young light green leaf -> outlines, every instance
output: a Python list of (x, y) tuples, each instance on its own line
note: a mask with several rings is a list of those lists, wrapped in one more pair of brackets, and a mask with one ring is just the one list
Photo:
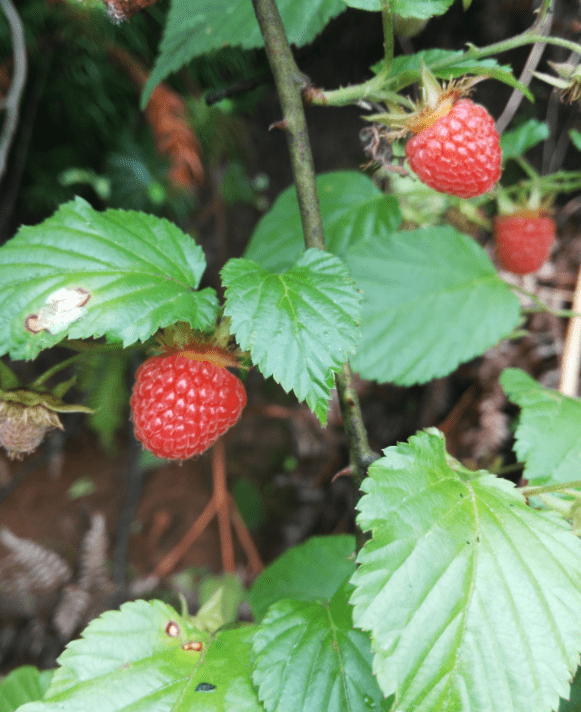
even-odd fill
[(121, 352), (112, 354), (93, 354), (89, 356), (82, 362), (76, 386), (86, 395), (86, 405), (94, 411), (87, 417), (87, 423), (92, 430), (97, 433), (101, 445), (110, 453), (115, 453), (115, 436), (127, 420), (129, 396), (126, 375), (129, 365), (129, 352)]
[(33, 227), (22, 227), (14, 238), (0, 248), (0, 355), (9, 351), (13, 359), (32, 359), (43, 349), (53, 345), (65, 337), (78, 338), (106, 336), (110, 341), (122, 341), (124, 346), (149, 337), (159, 328), (178, 321), (185, 321), (195, 328), (205, 328), (214, 320), (218, 301), (212, 289), (196, 291), (205, 268), (205, 259), (200, 247), (171, 222), (151, 215), (121, 210), (96, 211), (84, 200), (77, 198), (61, 207), (52, 217)]
[(41, 700), (49, 685), (52, 674), (52, 671), (40, 671), (35, 667), (27, 665), (16, 668), (4, 678), (0, 684), (0, 712), (14, 712), (26, 703)]
[(532, 378), (520, 369), (510, 368), (504, 370), (500, 378), (500, 383), (508, 398), (522, 409), (516, 432), (515, 451), (520, 461), (525, 463), (524, 476), (531, 486), (558, 484), (580, 479), (579, 464), (581, 460), (581, 400), (568, 397), (554, 390), (543, 387)]
[(581, 151), (581, 132), (578, 131), (572, 128), (569, 132), (569, 136), (574, 146), (580, 151)]
[(255, 581), (249, 593), (249, 601), (255, 618), (258, 622), (263, 618), (270, 605), (282, 599), (293, 599), (299, 601), (311, 601), (330, 600), (339, 587), (355, 570), (355, 538), (350, 535), (312, 537), (305, 542), (288, 550), (265, 569)]
[[(374, 242), (379, 241), (398, 228), (401, 222), (401, 216), (397, 202), (394, 198), (384, 195), (367, 175), (352, 171), (325, 173), (317, 177), (317, 186), (325, 234), (326, 249), (342, 257), (351, 245), (366, 241)], [(258, 263), (266, 269), (280, 271), (288, 269), (304, 249), (304, 240), (295, 187), (292, 185), (279, 195), (272, 207), (260, 221), (245, 252), (245, 257)]]
[(357, 587), (351, 599), (355, 625), (372, 633), (374, 668), (384, 694), (396, 694), (395, 710), (421, 712), (551, 712), (568, 693), (570, 676), (577, 668), (581, 646), (581, 619), (575, 612), (581, 610), (581, 543), (560, 515), (532, 510), (511, 483), (483, 471), (471, 472), (447, 455), (442, 434), (432, 429), (384, 451), (385, 457), (375, 462), (361, 488), (366, 494), (360, 499), (358, 522), (362, 530), (373, 532), (358, 557), (360, 566), (350, 581)]
[[(466, 52), (459, 50), (430, 49), (420, 51), (410, 55), (401, 55), (393, 59), (389, 74), (397, 78), (394, 88), (401, 89), (415, 82), (420, 78), (422, 63), (437, 77), (441, 79), (449, 79), (459, 77), (467, 74), (488, 76), (520, 90), (532, 101), (533, 96), (529, 88), (516, 78), (510, 65), (500, 65), (495, 58), (487, 58), (480, 60), (469, 57)], [(375, 72), (379, 72), (383, 65), (383, 60), (371, 67)]]
[[(142, 108), (146, 105), (153, 90), (165, 77), (181, 68), (195, 57), (228, 46), (240, 46), (246, 50), (263, 46), (263, 41), (251, 2), (233, 2), (229, 0), (215, 0), (211, 3), (201, 0), (172, 0), (157, 60), (144, 90), (141, 102)], [(310, 43), (322, 30), (331, 19), (345, 10), (346, 6), (343, 0), (278, 0), (277, 5), (290, 43), (300, 47)]]
[(351, 587), (343, 586), (329, 601), (317, 602), (283, 600), (271, 606), (267, 615), (255, 634), (253, 646), (256, 662), (253, 678), (267, 712), (286, 710), (290, 712), (311, 712), (315, 710), (329, 712), (367, 712), (371, 709), (388, 709), (371, 669), (370, 639), (367, 634), (353, 629), (352, 611), (347, 601)]
[(219, 632), (213, 635), (195, 629), (190, 622), (161, 601), (139, 601), (124, 604), (119, 611), (109, 611), (91, 623), (80, 640), (72, 641), (59, 659), (61, 667), (56, 671), (51, 685), (43, 701), (25, 705), (19, 712), (124, 712), (150, 709), (186, 712), (196, 709), (206, 712), (221, 712), (234, 709), (246, 712), (263, 712), (250, 678), (253, 669), (250, 661), (251, 643), (255, 625)]
[(226, 289), (225, 314), (231, 318), (231, 329), (242, 349), (250, 351), (253, 363), (257, 365), (265, 377), (272, 376), (287, 391), (293, 390), (300, 401), (305, 400), (322, 423), (326, 423), (328, 404), (333, 383), (333, 377), (355, 348), (359, 334), (360, 296), (343, 261), (334, 255), (311, 248), (298, 257), (293, 267), (283, 274), (272, 274), (248, 259), (231, 259), (222, 270), (222, 279)]
[(390, 4), (390, 8), (393, 13), (405, 18), (411, 17), (423, 19), (427, 19), (433, 16), (444, 14), (455, 0), (391, 0)]
[(362, 338), (356, 354), (351, 360), (353, 367), (365, 378), (405, 385), (420, 383), (448, 374), (460, 364), (480, 354), (514, 329), (519, 319), (519, 302), (506, 283), (500, 279), (488, 256), (474, 240), (448, 227), (431, 227), (410, 232), (392, 233), (381, 243), (359, 245), (349, 251), (347, 261), (357, 285), (364, 293), (361, 328)]
[(501, 145), (503, 161), (521, 156), (531, 148), (549, 137), (549, 129), (546, 123), (534, 119), (530, 119), (517, 128), (504, 133), (501, 138)]

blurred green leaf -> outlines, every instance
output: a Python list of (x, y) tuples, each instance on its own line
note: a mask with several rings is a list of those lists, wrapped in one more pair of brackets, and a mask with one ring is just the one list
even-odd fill
[[(329, 251), (343, 257), (349, 247), (360, 242), (378, 243), (400, 226), (401, 218), (397, 200), (384, 194), (366, 174), (351, 171), (342, 171), (323, 174), (317, 177), (317, 187), (325, 233), (326, 246)], [(295, 188), (293, 184), (280, 194), (268, 212), (259, 222), (244, 255), (269, 270), (281, 270), (288, 269), (304, 249), (304, 239)]]
[(498, 274), (485, 252), (473, 239), (448, 227), (431, 227), (410, 232), (394, 232), (378, 243), (360, 243), (348, 252), (347, 261), (357, 285), (364, 293), (361, 326), (362, 338), (355, 355), (351, 360), (352, 366), (365, 378), (404, 385), (423, 383), (451, 372), (461, 363), (479, 355), (513, 330), (519, 320), (520, 308), (518, 299)]
[(501, 147), (504, 162), (510, 159), (521, 156), (527, 152), (528, 150), (549, 137), (549, 130), (547, 124), (534, 119), (530, 119), (517, 128), (504, 133), (501, 138)]
[(0, 712), (14, 712), (26, 703), (41, 700), (49, 686), (53, 671), (40, 671), (35, 667), (27, 665), (17, 668), (4, 677), (0, 684)]
[(351, 535), (312, 537), (305, 542), (289, 549), (266, 568), (255, 581), (249, 592), (249, 602), (256, 620), (261, 621), (270, 605), (282, 599), (293, 599), (301, 601), (311, 601), (330, 600), (348, 576), (355, 572), (355, 538)]
[[(211, 3), (201, 0), (172, 0), (157, 59), (143, 92), (140, 105), (145, 106), (154, 88), (169, 74), (176, 71), (199, 55), (214, 51), (229, 45), (240, 46), (249, 49), (263, 46), (263, 41), (251, 2), (232, 2), (228, 0), (215, 0)], [(290, 43), (300, 47), (310, 43), (318, 35), (331, 19), (345, 10), (346, 6), (343, 0), (278, 0), (277, 5)]]
[(519, 369), (509, 368), (503, 371), (500, 377), (500, 383), (508, 398), (522, 409), (517, 425), (515, 451), (519, 460), (525, 464), (524, 476), (531, 486), (558, 484), (580, 479), (579, 463), (581, 459), (581, 403), (579, 399), (566, 396), (552, 389), (545, 388), (523, 371)]

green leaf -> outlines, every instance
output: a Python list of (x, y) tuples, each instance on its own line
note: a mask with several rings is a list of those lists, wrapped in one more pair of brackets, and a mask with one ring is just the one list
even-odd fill
[(111, 341), (122, 341), (124, 346), (149, 337), (159, 328), (178, 321), (186, 321), (194, 328), (205, 328), (214, 320), (218, 302), (212, 289), (196, 291), (205, 268), (205, 259), (201, 248), (170, 221), (141, 213), (118, 210), (96, 211), (84, 200), (77, 198), (61, 207), (52, 217), (33, 227), (22, 227), (14, 238), (0, 248), (0, 355), (9, 351), (13, 359), (32, 359), (43, 349), (58, 343), (65, 337), (82, 338), (105, 336)]
[[(209, 4), (206, 0), (172, 0), (157, 60), (142, 95), (141, 104), (143, 109), (154, 88), (167, 76), (200, 55), (228, 46), (239, 46), (245, 49), (263, 47), (263, 41), (251, 1), (233, 2), (229, 0), (215, 0)], [(333, 17), (337, 16), (347, 8), (343, 0), (278, 0), (277, 5), (290, 43), (300, 47), (311, 43)]]
[(549, 137), (549, 128), (545, 122), (541, 122), (535, 119), (530, 119), (518, 127), (518, 128), (505, 132), (501, 138), (501, 146), (504, 163), (510, 159), (521, 156), (527, 152), (528, 150)]
[(417, 434), (406, 443), (384, 450), (385, 457), (375, 462), (361, 488), (366, 494), (360, 499), (358, 522), (361, 528), (373, 534), (358, 556), (359, 567), (351, 582), (357, 587), (351, 599), (355, 626), (372, 632), (372, 646), (375, 651), (374, 670), (384, 694), (396, 693), (395, 709), (418, 712), (548, 712), (557, 708), (560, 696), (567, 697), (571, 675), (577, 668), (581, 643), (581, 569), (581, 543), (559, 515), (530, 508), (513, 484), (483, 471), (472, 473), (446, 454), (442, 434), (434, 430)]
[(249, 593), (249, 601), (255, 618), (258, 622), (263, 618), (270, 605), (282, 599), (294, 599), (298, 601), (311, 601), (330, 600), (339, 587), (355, 570), (355, 538), (350, 535), (312, 537), (304, 543), (289, 549), (265, 569), (255, 581)]
[(500, 377), (500, 383), (508, 398), (522, 409), (516, 432), (515, 451), (520, 461), (525, 463), (524, 476), (531, 486), (551, 484), (560, 484), (580, 479), (579, 464), (581, 457), (581, 402), (577, 399), (566, 396), (554, 390), (543, 387), (527, 374), (519, 369), (510, 368), (504, 370)]
[(351, 360), (353, 367), (365, 378), (405, 385), (420, 383), (448, 374), (460, 364), (480, 354), (512, 331), (518, 322), (520, 310), (518, 300), (504, 281), (500, 279), (488, 256), (474, 240), (448, 227), (432, 227), (409, 232), (392, 233), (380, 243), (359, 245), (348, 252), (347, 261), (357, 285), (364, 293), (361, 328), (362, 338), (356, 354)]
[[(221, 712), (232, 710), (239, 712), (262, 712), (251, 679), (252, 666), (250, 662), (251, 642), (256, 626), (248, 626), (220, 632), (213, 635), (195, 629), (190, 622), (161, 601), (139, 601), (122, 604), (120, 611), (109, 611), (90, 623), (80, 640), (72, 641), (59, 659), (60, 667), (56, 672), (44, 701), (25, 705), (19, 712), (131, 712), (137, 710), (154, 710)], [(201, 644), (202, 649), (198, 651), (192, 644)]]
[(577, 670), (574, 680), (572, 681), (570, 693), (567, 697), (567, 699), (562, 699), (559, 707), (558, 712), (579, 712), (581, 709), (581, 667), (577, 669)]
[(115, 453), (115, 439), (117, 432), (127, 423), (129, 395), (126, 378), (130, 356), (128, 352), (120, 352), (116, 354), (93, 354), (81, 363), (78, 384), (79, 389), (86, 394), (86, 403), (93, 411), (88, 417), (87, 422), (90, 428), (97, 433), (101, 445), (110, 453)]
[[(328, 251), (343, 257), (350, 246), (359, 242), (378, 242), (398, 228), (402, 220), (397, 201), (393, 197), (385, 196), (368, 176), (357, 172), (345, 171), (323, 174), (317, 177), (317, 185), (325, 234), (325, 241)], [(268, 270), (283, 270), (289, 268), (305, 247), (295, 187), (292, 185), (279, 195), (272, 207), (258, 223), (245, 253), (245, 257), (255, 261)]]
[(310, 602), (284, 600), (274, 604), (255, 634), (253, 648), (257, 660), (253, 678), (267, 712), (286, 709), (290, 712), (311, 712), (315, 710), (329, 712), (367, 712), (382, 705), (382, 694), (372, 673), (369, 635), (353, 629), (352, 612), (347, 600), (350, 587), (344, 586), (327, 602)]
[[(511, 65), (500, 65), (495, 58), (488, 58), (480, 60), (472, 58), (466, 52), (459, 50), (430, 49), (432, 50), (423, 50), (410, 55), (400, 55), (393, 60), (390, 72), (391, 76), (397, 77), (397, 88), (401, 89), (418, 80), (421, 74), (422, 61), (434, 75), (442, 79), (449, 79), (462, 76), (467, 74), (488, 76), (511, 86), (518, 88), (532, 101), (533, 97), (528, 87), (520, 82), (514, 77)], [(383, 60), (373, 67), (374, 71), (379, 71), (383, 64)]]
[(569, 132), (569, 136), (574, 146), (580, 151), (581, 151), (581, 132), (578, 131), (572, 128)]
[(305, 400), (322, 423), (326, 423), (328, 404), (333, 383), (333, 374), (340, 369), (348, 354), (354, 351), (359, 334), (360, 296), (343, 261), (334, 255), (311, 248), (298, 257), (293, 267), (283, 274), (272, 274), (248, 259), (231, 259), (222, 270), (222, 279), (226, 289), (225, 314), (231, 318), (231, 329), (242, 349), (250, 351), (253, 363), (259, 367), (265, 377), (272, 376), (287, 392), (293, 390), (300, 401)]
[(52, 671), (45, 671), (41, 672), (35, 667), (26, 665), (19, 667), (14, 670), (5, 677), (0, 684), (0, 712), (13, 712), (28, 702), (41, 700), (49, 685), (52, 674)]

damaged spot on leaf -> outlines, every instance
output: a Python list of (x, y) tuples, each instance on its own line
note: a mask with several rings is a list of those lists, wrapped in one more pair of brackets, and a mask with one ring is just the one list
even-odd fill
[(182, 649), (186, 651), (194, 651), (199, 652), (201, 651), (203, 647), (203, 643), (200, 641), (192, 641), (194, 642), (189, 642), (183, 645), (182, 644)]
[(196, 692), (210, 692), (215, 690), (216, 686), (210, 683), (204, 682), (200, 683), (199, 683), (195, 689)]
[(180, 628), (178, 624), (174, 621), (170, 621), (167, 625), (165, 629), (166, 634), (170, 637), (175, 638), (179, 636), (180, 632)]
[(85, 306), (91, 296), (90, 292), (80, 287), (63, 287), (49, 295), (44, 306), (39, 310), (38, 314), (29, 314), (24, 321), (24, 328), (31, 333), (38, 333), (44, 330), (52, 334), (57, 334), (63, 331), (86, 314)]

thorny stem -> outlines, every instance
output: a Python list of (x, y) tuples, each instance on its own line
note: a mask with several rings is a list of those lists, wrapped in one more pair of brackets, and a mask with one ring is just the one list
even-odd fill
[[(252, 0), (257, 19), (262, 33), (268, 58), (274, 77), (283, 113), (283, 125), (286, 133), (294, 178), (296, 187), (306, 247), (325, 250), (322, 220), (317, 192), (313, 159), (310, 147), (301, 91), (305, 81), (295, 63), (276, 4), (274, 0)], [(369, 464), (378, 457), (370, 448), (363, 423), (359, 401), (354, 387), (352, 374), (349, 364), (345, 363), (340, 372), (336, 374), (336, 382), (349, 448), (353, 479), (358, 487), (365, 476)]]
[[(568, 327), (564, 346), (561, 367), (561, 375), (559, 387), (559, 391), (565, 395), (573, 397), (577, 396), (579, 377), (579, 372), (581, 357), (581, 315), (577, 314), (571, 317)], [(573, 298), (572, 308), (575, 313), (581, 311), (581, 268), (580, 266)]]
[(394, 49), (393, 17), (390, 6), (390, 0), (381, 0), (381, 8), (383, 25), (384, 43), (384, 63), (380, 72), (384, 76), (388, 76), (390, 71), (393, 59)]
[(581, 480), (580, 480), (558, 484), (542, 486), (524, 487), (518, 488), (518, 491), (526, 497), (536, 496), (547, 493), (554, 492), (561, 492), (565, 493), (569, 490), (581, 488)]
[(547, 313), (554, 316), (568, 318), (581, 317), (581, 314), (579, 310), (559, 310), (551, 308), (540, 299), (534, 293), (530, 292), (515, 284), (511, 284), (510, 286), (513, 290), (518, 292), (531, 299), (537, 306), (529, 308), (523, 308), (522, 312), (526, 314), (533, 313)]
[[(328, 91), (321, 90), (314, 95), (311, 103), (331, 106), (342, 106), (348, 104), (356, 104), (364, 100), (382, 102), (386, 91), (398, 91), (420, 80), (422, 73), (418, 70), (406, 72), (402, 75), (388, 77), (384, 71), (379, 72), (376, 76), (363, 83)], [(545, 0), (532, 27), (521, 34), (481, 48), (470, 44), (464, 54), (464, 59), (481, 59), (506, 52), (521, 46), (532, 44), (560, 46), (581, 54), (581, 44), (559, 37), (545, 36), (538, 30), (543, 27), (551, 7), (551, 0)], [(456, 54), (432, 63), (429, 68), (434, 72), (445, 68), (458, 62), (458, 56)]]
[(20, 102), (24, 91), (27, 67), (27, 59), (23, 26), (19, 16), (11, 0), (0, 0), (0, 4), (5, 14), (9, 24), (12, 37), (14, 61), (14, 72), (12, 82), (4, 103), (6, 114), (0, 138), (0, 176), (4, 175), (9, 149), (17, 129)]

